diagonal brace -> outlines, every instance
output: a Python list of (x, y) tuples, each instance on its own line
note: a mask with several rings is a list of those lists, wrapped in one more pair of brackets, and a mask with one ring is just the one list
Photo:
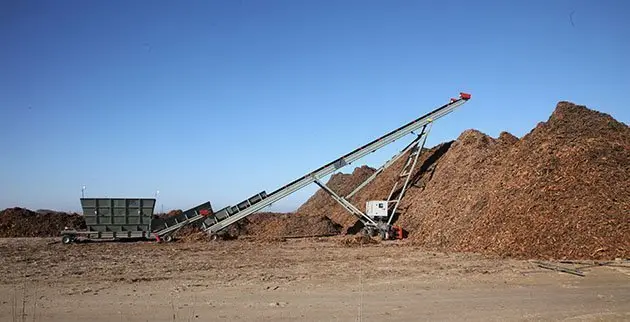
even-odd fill
[(346, 199), (349, 199), (363, 188), (377, 177), (381, 173), (395, 162), (408, 151), (414, 148), (416, 145), (422, 138), (424, 134), (424, 129), (426, 126), (423, 129), (421, 134), (416, 137), (413, 141), (397, 154), (380, 167), (369, 177), (352, 191), (352, 192), (345, 196)]
[(377, 226), (377, 223), (372, 219), (361, 211), (351, 203), (344, 198), (340, 196), (328, 187), (317, 178), (314, 177), (314, 182), (330, 195), (330, 196), (349, 212), (359, 218), (365, 225), (369, 224)]

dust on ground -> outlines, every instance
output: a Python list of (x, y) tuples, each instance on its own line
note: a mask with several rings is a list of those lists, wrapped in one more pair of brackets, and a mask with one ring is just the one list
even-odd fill
[(43, 238), (0, 239), (0, 320), (55, 321), (119, 321), (296, 320), (398, 320), (551, 320), (576, 318), (580, 320), (627, 320), (630, 316), (630, 270), (623, 265), (586, 267), (583, 277), (542, 269), (527, 261), (486, 257), (478, 254), (432, 252), (399, 240), (375, 243), (343, 243), (344, 236), (321, 238), (288, 239), (284, 242), (261, 243), (257, 241), (237, 240), (214, 242), (157, 243), (153, 242), (94, 242), (63, 245), (57, 239)]

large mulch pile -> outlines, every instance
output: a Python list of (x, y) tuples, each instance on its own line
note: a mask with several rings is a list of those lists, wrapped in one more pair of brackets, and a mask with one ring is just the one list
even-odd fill
[(85, 221), (82, 216), (78, 214), (70, 214), (61, 212), (47, 211), (42, 211), (34, 212), (27, 209), (15, 207), (16, 208), (8, 208), (0, 212), (0, 238), (19, 237), (55, 237), (60, 236), (60, 232), (66, 227), (78, 229), (86, 229)]
[[(630, 128), (608, 115), (568, 102), (560, 102), (548, 120), (539, 124), (521, 140), (506, 132), (495, 139), (475, 130), (464, 131), (456, 141), (439, 145), (423, 155), (412, 185), (403, 202), (399, 224), (409, 231), (411, 240), (425, 247), (454, 251), (470, 251), (515, 258), (609, 259), (630, 257)], [(399, 160), (350, 201), (362, 209), (366, 200), (385, 199), (404, 160)], [(352, 218), (340, 207), (332, 208), (331, 218), (347, 217), (341, 222), (346, 227)], [(321, 206), (310, 203), (309, 208), (316, 209)]]

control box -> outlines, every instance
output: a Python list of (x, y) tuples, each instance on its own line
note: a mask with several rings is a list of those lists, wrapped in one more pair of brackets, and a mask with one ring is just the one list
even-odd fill
[(373, 200), (371, 201), (367, 201), (366, 204), (366, 214), (371, 218), (384, 218), (388, 216), (388, 202), (383, 200)]

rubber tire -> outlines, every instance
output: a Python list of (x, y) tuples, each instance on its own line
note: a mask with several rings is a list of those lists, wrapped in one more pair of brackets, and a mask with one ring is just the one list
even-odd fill
[(169, 243), (173, 241), (173, 236), (171, 235), (168, 235), (164, 236), (163, 240), (167, 243)]
[(69, 235), (64, 235), (63, 237), (62, 235), (62, 240), (61, 240), (63, 244), (71, 244), (74, 240), (73, 236)]

